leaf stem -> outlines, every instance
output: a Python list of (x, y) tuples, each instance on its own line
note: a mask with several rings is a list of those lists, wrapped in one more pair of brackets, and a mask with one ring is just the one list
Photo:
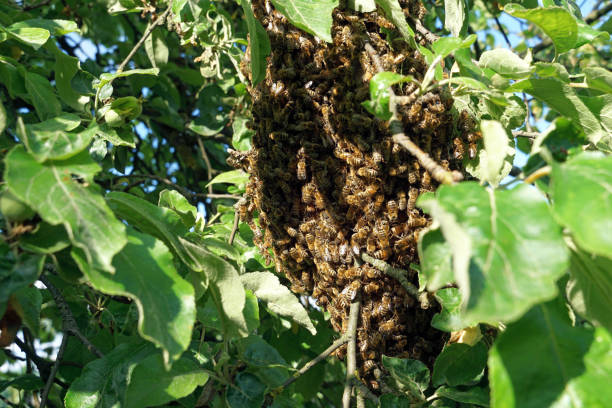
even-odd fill
[(41, 397), (40, 408), (44, 408), (47, 402), (49, 393), (62, 360), (67, 344), (68, 337), (68, 333), (66, 331), (63, 335), (61, 343), (56, 358), (56, 360), (51, 369), (49, 376), (42, 392)]
[(529, 175), (524, 181), (526, 184), (530, 184), (534, 182), (538, 179), (542, 177), (546, 176), (550, 174), (552, 170), (552, 166), (546, 166), (537, 170)]

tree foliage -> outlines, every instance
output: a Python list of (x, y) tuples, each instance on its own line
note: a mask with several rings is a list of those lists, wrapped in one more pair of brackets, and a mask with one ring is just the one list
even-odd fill
[[(247, 151), (251, 146), (251, 102), (247, 87), (264, 79), (271, 42), (247, 0), (94, 0), (13, 0), (0, 4), (0, 167), (2, 171), (0, 233), (0, 405), (88, 407), (208, 406), (227, 407), (340, 406), (347, 373), (344, 363), (332, 356), (306, 370), (300, 369), (331, 346), (351, 340), (332, 331), (328, 315), (307, 296), (291, 294), (286, 278), (256, 249), (253, 232), (233, 208), (244, 192), (248, 175), (227, 165), (228, 149)], [(612, 379), (612, 73), (611, 58), (612, 8), (603, 1), (575, 2), (570, 0), (476, 1), (423, 1), (428, 12), (423, 21), (406, 18), (399, 1), (273, 0), (269, 2), (295, 26), (329, 43), (333, 8), (341, 6), (364, 12), (377, 10), (397, 27), (399, 39), (387, 31), (385, 41), (405, 41), (420, 52), (430, 66), (414, 92), (419, 95), (440, 87), (453, 97), (456, 117), (465, 111), (483, 137), (461, 156), (471, 181), (452, 182), (418, 198), (417, 204), (433, 221), (418, 240), (420, 288), (413, 288), (416, 297), (428, 290), (442, 307), (431, 325), (452, 335), (432, 367), (412, 359), (383, 356), (384, 386), (376, 395), (356, 386), (356, 395), (370, 406), (503, 407), (605, 407), (612, 399), (609, 383)], [(388, 89), (417, 81), (413, 77), (383, 71), (370, 79), (370, 99), (362, 105), (373, 117), (385, 122), (393, 117), (394, 96)]]

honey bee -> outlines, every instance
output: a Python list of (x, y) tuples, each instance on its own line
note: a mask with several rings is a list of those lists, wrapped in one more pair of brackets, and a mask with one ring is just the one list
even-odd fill
[(378, 269), (371, 267), (367, 267), (364, 272), (365, 276), (369, 279), (379, 279), (382, 275), (382, 271), (381, 273)]
[(361, 128), (367, 128), (371, 127), (372, 119), (366, 116), (358, 114), (353, 114), (351, 117), (351, 123), (355, 126)]
[(354, 266), (346, 270), (346, 278), (352, 280), (361, 278), (363, 273), (361, 268), (356, 266)]
[(397, 252), (401, 252), (410, 248), (414, 242), (411, 235), (410, 235), (402, 237), (395, 242), (394, 247), (395, 248)]
[(380, 290), (380, 286), (376, 283), (374, 282), (370, 282), (364, 286), (364, 292), (369, 295), (371, 295), (378, 292)]
[(306, 180), (306, 164), (304, 148), (302, 146), (298, 152), (297, 173), (297, 178), (302, 181)]
[(470, 159), (474, 159), (477, 155), (477, 146), (475, 143), (471, 142), (470, 142), (468, 146), (468, 155)]
[(431, 177), (429, 173), (430, 172), (425, 171), (422, 176), (421, 181), (422, 188), (427, 189), (429, 189), (431, 186)]
[(394, 220), (398, 218), (398, 205), (396, 201), (392, 200), (391, 200), (387, 202), (387, 210), (390, 220)]
[[(297, 263), (301, 263), (305, 260), (303, 259), (308, 257), (308, 254), (304, 248), (300, 245), (296, 245), (295, 247), (290, 248), (289, 252), (291, 256)], [(293, 253), (292, 251), (293, 248)]]
[(311, 183), (307, 183), (309, 184), (305, 184), (302, 188), (302, 201), (307, 204), (311, 204), (314, 202), (314, 198), (315, 192), (316, 191), (315, 186)]
[(305, 238), (308, 248), (311, 252), (313, 252), (315, 247), (314, 245), (315, 241), (315, 237), (311, 233), (307, 233), (305, 236)]
[(374, 236), (369, 236), (366, 243), (366, 250), (371, 253), (375, 253), (373, 252), (376, 251), (377, 246), (376, 245), (376, 240)]
[(371, 179), (376, 178), (379, 174), (377, 170), (367, 167), (362, 167), (357, 170), (357, 174), (362, 177)]
[(299, 228), (300, 232), (304, 233), (305, 234), (310, 232), (313, 231), (317, 224), (317, 221), (313, 219), (307, 221), (302, 223)]
[[(375, 362), (371, 359), (367, 360), (363, 363), (363, 369), (364, 373), (368, 372), (374, 368), (375, 366)], [(367, 356), (370, 357), (372, 356)], [(373, 351), (372, 353), (374, 353)], [(374, 356), (375, 358), (375, 355)]]
[(314, 193), (315, 203), (315, 207), (318, 209), (324, 209), (326, 205), (325, 204), (325, 200), (322, 194), (317, 190), (316, 189)]
[(398, 194), (398, 209), (402, 211), (406, 209), (407, 204), (406, 197), (406, 192), (402, 190)]
[(407, 209), (411, 210), (415, 208), (417, 197), (418, 199), (419, 194), (419, 190), (415, 188), (411, 188), (409, 191), (409, 197), (407, 205)]
[(394, 320), (393, 319), (389, 319), (389, 320), (382, 322), (384, 323), (379, 324), (379, 331), (384, 335), (388, 335), (394, 332), (396, 328), (396, 324)]
[(408, 176), (408, 180), (410, 184), (416, 184), (418, 179), (420, 169), (420, 165), (416, 161), (412, 163), (412, 168)]
[(378, 259), (384, 260), (388, 259), (391, 254), (391, 252), (390, 248), (383, 248), (379, 250), (376, 250), (374, 253), (374, 257)]
[(350, 301), (353, 301), (356, 297), (358, 293), (361, 288), (361, 282), (357, 280), (352, 282), (347, 286), (345, 287), (341, 293), (344, 297)]
[(425, 226), (427, 223), (427, 219), (421, 216), (420, 215), (419, 213), (415, 211), (411, 214), (410, 215), (407, 225), (410, 228), (419, 228)]
[(382, 194), (378, 194), (375, 198), (374, 206), (374, 210), (377, 211), (381, 208), (384, 201), (384, 195)]
[(236, 203), (237, 211), (238, 209), (240, 219), (244, 221), (245, 220), (247, 219), (248, 213), (247, 209), (248, 207), (247, 203), (247, 199), (243, 197)]
[(389, 169), (389, 175), (392, 176), (398, 176), (404, 173), (408, 170), (408, 165), (403, 164)]
[(377, 192), (379, 187), (378, 184), (371, 184), (369, 185), (368, 185), (364, 191), (364, 192), (368, 197), (372, 197)]
[(288, 95), (288, 94), (284, 85), (281, 81), (280, 81), (273, 83), (271, 87), (271, 91), (274, 96), (277, 97), (282, 94), (284, 94)]
[(399, 224), (392, 227), (391, 228), (391, 232), (394, 237), (400, 237), (404, 232), (405, 234), (406, 226), (405, 224), (404, 224)]
[(298, 232), (295, 228), (288, 226), (287, 225), (286, 230), (287, 234), (292, 237), (295, 238), (297, 236)]

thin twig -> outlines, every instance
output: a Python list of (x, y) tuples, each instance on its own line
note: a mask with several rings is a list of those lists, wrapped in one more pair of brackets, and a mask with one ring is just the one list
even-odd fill
[(512, 131), (513, 136), (516, 137), (522, 137), (526, 138), (533, 139), (537, 138), (540, 134), (539, 132), (525, 131)]
[(121, 73), (127, 64), (152, 32), (155, 27), (164, 22), (166, 17), (170, 12), (172, 8), (172, 3), (170, 3), (165, 11), (154, 21), (149, 23), (145, 31), (140, 39), (132, 49), (125, 59), (121, 62), (116, 71), (116, 73)]
[(43, 6), (47, 5), (52, 1), (50, 0), (44, 0), (36, 4), (30, 5), (24, 5), (23, 8), (24, 11), (29, 11)]
[(611, 3), (600, 9), (592, 11), (585, 19), (586, 24), (590, 24), (598, 20), (609, 12), (612, 11), (612, 3)]
[[(404, 134), (402, 122), (399, 120), (396, 103), (396, 96), (391, 87), (389, 87), (389, 109), (392, 115), (389, 125), (393, 141), (403, 147), (418, 160), (421, 165), (428, 171), (435, 180), (442, 184), (454, 184), (462, 179), (462, 175), (458, 172), (452, 172), (445, 169), (434, 160), (408, 137)], [(373, 47), (369, 43), (365, 43), (365, 48), (378, 72), (382, 72), (383, 70), (379, 57)]]
[(325, 350), (316, 357), (308, 362), (281, 385), (282, 388), (284, 388), (296, 381), (300, 376), (304, 374), (314, 366), (325, 359), (330, 355), (337, 349), (348, 342), (349, 336), (345, 334), (335, 341)]
[(427, 42), (432, 43), (438, 40), (440, 37), (437, 35), (428, 30), (419, 20), (409, 16), (409, 20), (415, 25), (416, 31), (424, 37)]
[(49, 280), (46, 276), (42, 275), (39, 279), (47, 288), (53, 297), (62, 317), (63, 323), (63, 329), (66, 334), (71, 334), (78, 338), (85, 347), (93, 354), (99, 358), (104, 356), (102, 352), (82, 334), (71, 311), (62, 294)]
[(238, 212), (235, 212), (234, 217), (233, 225), (230, 236), (229, 235), (228, 244), (231, 245), (232, 245), (239, 225), (239, 216)]
[(207, 198), (224, 198), (229, 199), (238, 200), (242, 199), (242, 196), (231, 194), (218, 194), (214, 193), (216, 194), (198, 194), (198, 196), (203, 196)]
[(498, 27), (498, 28), (501, 32), (505, 41), (509, 48), (512, 48), (512, 46), (507, 34), (504, 28), (500, 22), (498, 17), (496, 16), (495, 15), (494, 19)]
[(345, 335), (348, 335), (347, 355), (346, 376), (343, 397), (343, 408), (350, 408), (351, 394), (353, 388), (353, 384), (355, 376), (356, 366), (356, 336), (359, 313), (361, 304), (360, 295), (358, 294), (355, 300), (350, 304), (348, 327)]
[(398, 281), (406, 291), (410, 295), (420, 302), (423, 309), (427, 309), (429, 306), (429, 300), (426, 292), (420, 292), (416, 286), (407, 279), (407, 271), (398, 268), (394, 268), (383, 260), (377, 259), (364, 252), (361, 255), (361, 259), (368, 263), (377, 269)]
[(532, 173), (526, 178), (525, 177), (524, 183), (529, 184), (533, 183), (534, 182), (538, 179), (542, 177), (547, 176), (551, 173), (553, 167), (549, 166), (545, 166), (537, 170)]
[(56, 375), (60, 365), (66, 348), (68, 337), (68, 333), (64, 333), (56, 358), (56, 360), (52, 367), (48, 378), (42, 393), (41, 398), (40, 408), (44, 408), (47, 403), (48, 395), (53, 384)]
[[(202, 141), (201, 137), (197, 137), (196, 139), (201, 153), (202, 158), (204, 161), (207, 167), (207, 174), (208, 180), (209, 182), (212, 178), (212, 168), (211, 163), (208, 156), (205, 148)], [(213, 193), (213, 188), (212, 184), (208, 184), (208, 193), (211, 194)]]

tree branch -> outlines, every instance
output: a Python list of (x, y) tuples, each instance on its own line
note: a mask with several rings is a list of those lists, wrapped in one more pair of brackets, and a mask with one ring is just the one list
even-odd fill
[(39, 279), (47, 288), (53, 297), (62, 317), (63, 325), (63, 331), (67, 334), (71, 334), (78, 338), (85, 347), (93, 354), (99, 358), (104, 357), (103, 353), (82, 334), (70, 309), (61, 293), (49, 280), (46, 276), (42, 275)]
[(304, 374), (314, 366), (320, 362), (325, 359), (330, 355), (337, 349), (348, 342), (349, 338), (346, 334), (344, 334), (335, 341), (325, 350), (316, 357), (308, 362), (301, 368), (291, 377), (284, 382), (281, 386), (282, 388), (286, 387), (296, 381), (300, 376)]
[(57, 356), (56, 355), (56, 360), (52, 367), (48, 378), (42, 393), (41, 398), (40, 408), (44, 408), (47, 403), (49, 393), (60, 365), (67, 345), (68, 333), (64, 333)]
[(532, 139), (534, 139), (540, 135), (540, 133), (539, 132), (523, 131), (512, 131), (512, 135), (515, 137), (522, 137)]
[(117, 68), (116, 73), (122, 72), (125, 67), (130, 60), (137, 51), (152, 32), (155, 27), (164, 22), (166, 17), (170, 12), (172, 7), (172, 3), (170, 3), (165, 11), (154, 21), (149, 23), (144, 33), (140, 39), (135, 45), (130, 52)]
[(584, 21), (588, 24), (592, 24), (611, 11), (612, 11), (612, 3), (609, 3), (609, 4), (597, 10), (593, 10), (585, 19)]
[[(436, 162), (407, 136), (404, 134), (402, 122), (399, 120), (396, 103), (397, 97), (390, 86), (389, 89), (389, 109), (392, 115), (389, 125), (392, 136), (394, 142), (405, 148), (409, 153), (416, 157), (419, 162), (431, 175), (435, 180), (442, 184), (453, 184), (461, 180), (464, 177), (458, 172), (452, 172), (445, 169)], [(373, 62), (378, 72), (383, 72), (382, 65), (376, 52), (370, 44), (366, 42), (365, 48)]]
[(239, 215), (237, 211), (236, 211), (234, 215), (233, 227), (232, 228), (231, 233), (228, 240), (228, 244), (231, 245), (232, 245), (239, 225)]
[(343, 397), (343, 408), (350, 408), (351, 394), (355, 377), (356, 365), (356, 336), (358, 320), (361, 304), (360, 295), (359, 293), (350, 306), (348, 328), (344, 335), (348, 338), (347, 354), (346, 375)]
[(427, 292), (419, 292), (418, 288), (407, 279), (407, 271), (398, 268), (394, 268), (383, 260), (377, 259), (364, 252), (361, 255), (361, 259), (387, 275), (397, 280), (408, 293), (410, 295), (420, 302), (422, 308), (426, 310), (429, 306), (429, 301)]

